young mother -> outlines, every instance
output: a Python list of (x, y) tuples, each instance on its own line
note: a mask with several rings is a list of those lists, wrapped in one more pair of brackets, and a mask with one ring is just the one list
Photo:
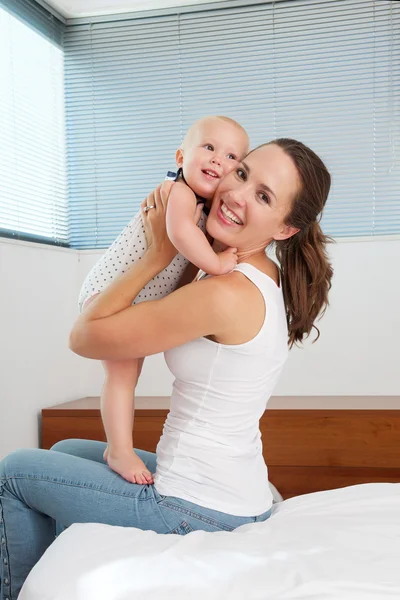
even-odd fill
[[(53, 540), (55, 522), (65, 527), (75, 522), (99, 522), (183, 535), (198, 528), (207, 531), (231, 530), (243, 524), (268, 519), (272, 502), (258, 425), (292, 344), (310, 333), (316, 318), (325, 309), (332, 271), (325, 253), (326, 239), (317, 223), (329, 192), (330, 176), (321, 160), (308, 148), (294, 140), (281, 139), (252, 150), (238, 169), (224, 178), (217, 189), (206, 228), (221, 247), (237, 247), (238, 266), (228, 275), (201, 278), (161, 299), (130, 306), (137, 293), (172, 261), (176, 252), (165, 234), (165, 212), (169, 182), (154, 191), (143, 204), (148, 250), (140, 261), (103, 291), (78, 319), (71, 332), (70, 345), (77, 354), (98, 360), (129, 359), (165, 352), (167, 364), (175, 377), (170, 410), (156, 455), (137, 451), (151, 472), (155, 473), (155, 485), (130, 484), (103, 463), (104, 443), (74, 440), (57, 443), (52, 450), (21, 450), (13, 453), (0, 463), (1, 537), (1, 599), (15, 600), (27, 574)], [(281, 271), (264, 251), (274, 241)]]

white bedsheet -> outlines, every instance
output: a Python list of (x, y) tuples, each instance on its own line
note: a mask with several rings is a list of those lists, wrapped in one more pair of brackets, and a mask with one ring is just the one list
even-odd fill
[(275, 505), (274, 515), (265, 523), (246, 525), (233, 532), (210, 533), (194, 532), (186, 536), (162, 535), (138, 530), (95, 524), (78, 524), (72, 526), (57, 538), (30, 574), (18, 600), (173, 600), (373, 600), (400, 599), (400, 484), (383, 483), (362, 485), (297, 497)]

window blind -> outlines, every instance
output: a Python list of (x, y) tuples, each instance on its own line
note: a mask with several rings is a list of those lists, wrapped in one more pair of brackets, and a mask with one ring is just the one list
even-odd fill
[(35, 3), (28, 0), (0, 0), (0, 235), (23, 239), (68, 245), (66, 155), (62, 33), (63, 25), (54, 17)]
[(333, 185), (322, 224), (326, 233), (336, 236), (374, 236), (400, 233), (399, 113), (400, 3), (383, 0), (297, 0), (264, 3), (259, 5), (184, 12), (165, 16), (88, 23), (67, 26), (64, 39), (70, 201), (71, 245), (77, 247), (106, 247), (138, 209), (141, 201), (175, 164), (175, 151), (190, 123), (207, 114), (224, 114), (236, 119), (249, 131), (252, 147), (277, 137), (293, 137), (307, 144), (324, 159), (333, 176)]

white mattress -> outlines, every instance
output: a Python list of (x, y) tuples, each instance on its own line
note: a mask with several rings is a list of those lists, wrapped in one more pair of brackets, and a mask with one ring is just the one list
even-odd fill
[(273, 516), (264, 523), (245, 525), (232, 532), (207, 533), (195, 532), (183, 537), (97, 524), (75, 524), (59, 536), (30, 574), (18, 600), (163, 600), (373, 600), (400, 599), (400, 484), (383, 483), (362, 485), (297, 497), (275, 505)]

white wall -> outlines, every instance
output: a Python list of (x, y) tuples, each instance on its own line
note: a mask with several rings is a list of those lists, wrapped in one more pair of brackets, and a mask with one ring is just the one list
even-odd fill
[(0, 279), (1, 283), (0, 306), (1, 332), (0, 357), (1, 372), (0, 385), (0, 456), (18, 447), (35, 447), (38, 443), (38, 414), (43, 407), (75, 398), (80, 395), (84, 373), (81, 361), (68, 350), (67, 343), (70, 325), (74, 317), (78, 282), (78, 267), (77, 252), (38, 244), (10, 241), (2, 239), (0, 243)]
[[(356, 395), (365, 396), (400, 395), (399, 341), (400, 337), (400, 280), (399, 274), (400, 250), (400, 240), (383, 241), (381, 237), (379, 241), (340, 241), (330, 247), (335, 274), (330, 295), (330, 306), (319, 325), (321, 336), (316, 345), (306, 341), (303, 347), (293, 349), (275, 393), (280, 396), (297, 395), (323, 396), (328, 395)], [(137, 392), (139, 395), (169, 395), (172, 379), (161, 356), (147, 358)], [(88, 377), (85, 381), (88, 394), (98, 394), (102, 383), (96, 366), (86, 369)], [(82, 280), (101, 252), (81, 252), (80, 275)]]
[[(37, 446), (37, 416), (43, 407), (87, 395), (99, 395), (102, 382), (102, 369), (98, 363), (74, 356), (67, 348), (68, 332), (77, 312), (77, 298), (82, 279), (101, 253), (93, 250), (82, 252), (0, 239), (0, 272), (2, 292), (0, 296), (1, 334), (0, 354), (1, 366), (0, 393), (0, 457), (16, 447)], [(303, 349), (293, 349), (275, 395), (350, 396), (365, 396), (400, 395), (399, 355), (400, 321), (400, 283), (398, 263), (400, 258), (400, 240), (380, 241), (338, 242), (331, 249), (335, 273), (331, 295), (331, 305), (320, 324), (321, 338), (315, 345), (307, 343)], [(137, 395), (169, 395), (172, 379), (161, 356), (147, 358), (137, 391)], [(379, 408), (379, 399), (367, 399), (365, 407)]]
[(296, 349), (292, 352), (280, 384), (276, 390), (278, 394), (309, 395), (400, 395), (400, 309), (400, 279), (399, 275), (400, 249), (400, 240), (383, 241), (339, 242), (330, 248), (335, 272), (330, 297), (330, 306), (320, 323), (321, 337), (315, 345), (307, 344), (305, 349)]

